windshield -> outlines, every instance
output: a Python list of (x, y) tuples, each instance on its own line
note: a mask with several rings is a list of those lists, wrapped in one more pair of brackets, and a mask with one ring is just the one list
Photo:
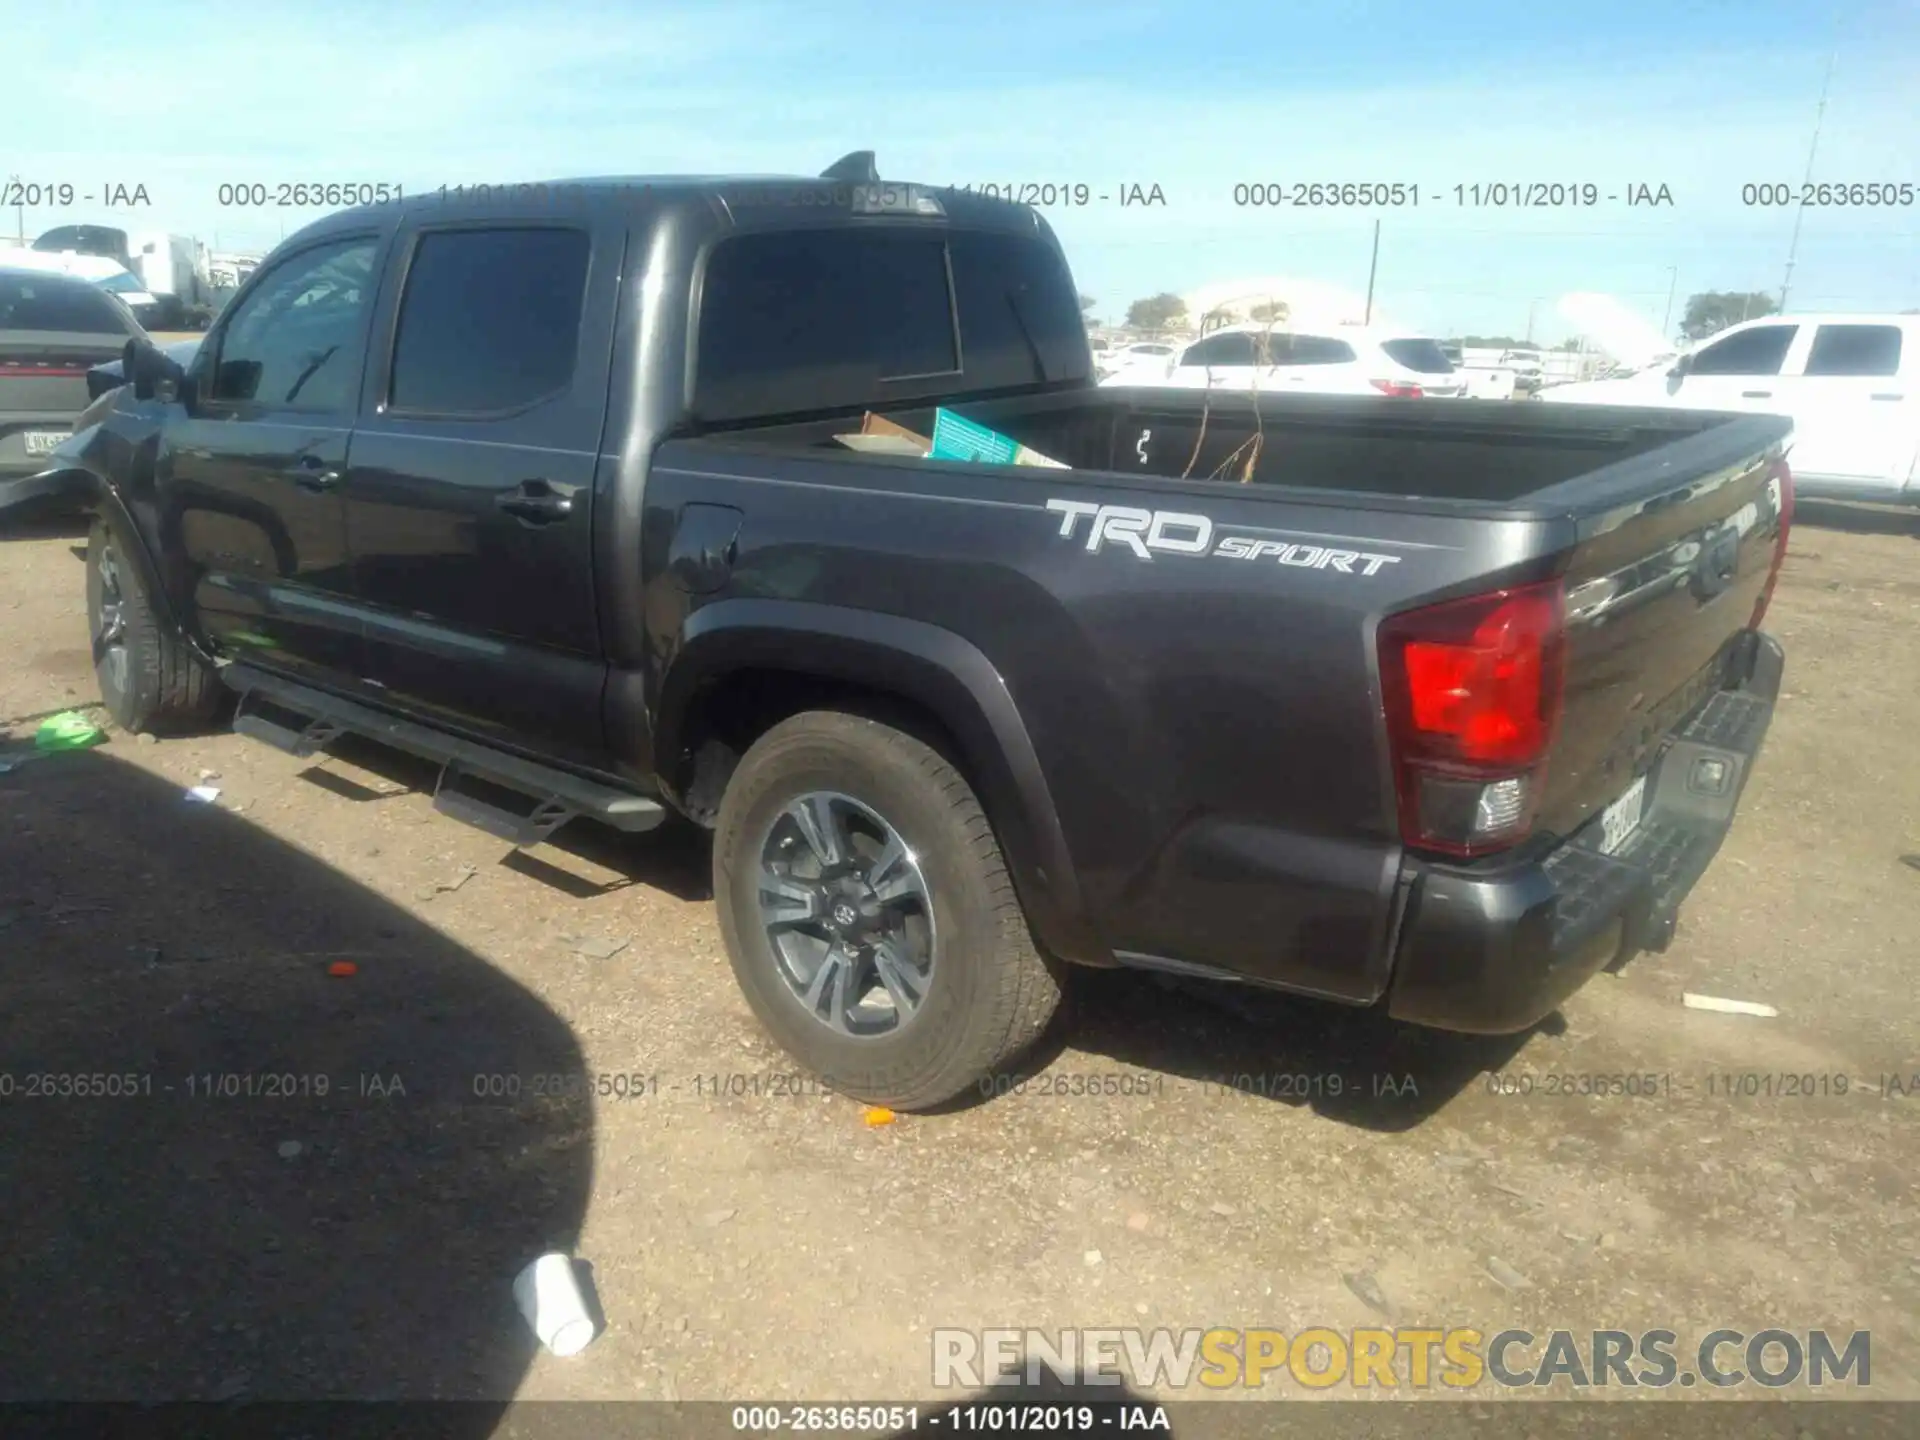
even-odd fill
[(1381, 347), (1388, 357), (1405, 368), (1421, 374), (1451, 374), (1454, 368), (1440, 344), (1430, 339), (1406, 338), (1384, 341)]
[(146, 293), (146, 285), (130, 272), (122, 271), (99, 279), (95, 282), (100, 288), (114, 294), (126, 295)]

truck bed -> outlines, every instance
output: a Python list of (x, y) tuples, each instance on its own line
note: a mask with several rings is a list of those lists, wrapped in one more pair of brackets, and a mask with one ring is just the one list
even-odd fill
[[(1100, 471), (1135, 477), (1239, 482), (1249, 443), (1259, 437), (1251, 483), (1313, 490), (1506, 506), (1535, 499), (1563, 484), (1714, 431), (1732, 451), (1753, 445), (1755, 417), (1648, 409), (1578, 409), (1471, 400), (1398, 401), (1362, 396), (1215, 395), (1161, 389), (1108, 388), (958, 403), (953, 408), (1078, 471)], [(726, 433), (735, 442), (847, 452), (832, 437), (858, 428), (859, 416), (755, 427)], [(934, 428), (931, 407), (886, 411), (887, 418), (923, 435)]]
[[(1074, 468), (1062, 471), (854, 452), (831, 438), (859, 428), (859, 414), (671, 439), (656, 452), (646, 506), (667, 515), (687, 501), (742, 511), (732, 593), (899, 616), (951, 633), (979, 651), (1017, 702), (1052, 790), (1089, 908), (1117, 951), (1174, 959), (1354, 1001), (1376, 998), (1391, 969), (1390, 909), (1398, 842), (1374, 637), (1384, 617), (1465, 596), (1558, 579), (1565, 595), (1565, 696), (1532, 838), (1520, 847), (1454, 868), (1478, 874), (1529, 866), (1593, 826), (1717, 692), (1739, 684), (1784, 515), (1774, 467), (1790, 426), (1776, 418), (1351, 397), (1221, 397), (1110, 389), (957, 401), (953, 407)], [(1093, 509), (1205, 522), (1215, 548), (1180, 555), (1090, 542)], [(1182, 478), (1205, 412), (1206, 436), (1192, 474), (1203, 477), (1252, 434), (1264, 437), (1252, 484)], [(924, 435), (933, 428), (930, 409), (897, 407), (887, 417)]]

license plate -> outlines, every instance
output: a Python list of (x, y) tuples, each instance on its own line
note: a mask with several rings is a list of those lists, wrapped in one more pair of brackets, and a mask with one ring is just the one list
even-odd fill
[(1643, 775), (1618, 799), (1602, 812), (1600, 851), (1609, 855), (1616, 853), (1637, 831), (1642, 817), (1646, 779)]
[(25, 451), (27, 456), (42, 456), (52, 454), (69, 436), (68, 432), (44, 431), (29, 431), (24, 433)]

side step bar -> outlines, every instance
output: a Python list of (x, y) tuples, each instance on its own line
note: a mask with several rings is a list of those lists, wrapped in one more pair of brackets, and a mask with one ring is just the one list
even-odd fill
[(221, 670), (222, 681), (239, 695), (232, 730), (298, 757), (309, 757), (347, 732), (441, 765), (432, 802), (437, 811), (521, 848), (541, 843), (568, 821), (581, 815), (630, 834), (653, 829), (667, 819), (666, 809), (659, 802), (474, 742), (239, 664), (230, 664)]

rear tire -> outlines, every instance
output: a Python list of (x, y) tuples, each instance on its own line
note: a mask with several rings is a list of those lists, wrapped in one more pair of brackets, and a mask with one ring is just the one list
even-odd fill
[[(797, 1059), (839, 1093), (905, 1111), (933, 1108), (988, 1080), (1040, 1036), (1061, 1001), (1060, 979), (1033, 941), (991, 828), (966, 778), (932, 747), (899, 729), (854, 714), (817, 710), (783, 721), (752, 746), (732, 776), (720, 807), (713, 848), (714, 891), (727, 950), (740, 987), (759, 1021)], [(839, 838), (827, 844), (849, 857), (837, 868), (819, 862), (820, 849), (795, 817), (818, 803), (837, 813)], [(844, 975), (814, 986), (821, 998), (810, 1003), (795, 973), (814, 952), (840, 956)], [(854, 915), (862, 906), (831, 903), (837, 882), (872, 912), (847, 928), (832, 917)], [(882, 856), (890, 839), (902, 843), (904, 858), (889, 868)], [(875, 996), (876, 1006), (838, 1001), (842, 990)], [(785, 905), (821, 918), (792, 920)], [(819, 891), (807, 899), (780, 899), (802, 891)], [(768, 875), (787, 887), (768, 891)], [(910, 967), (897, 957), (915, 951)]]
[(104, 705), (116, 723), (128, 732), (183, 734), (207, 729), (225, 706), (226, 693), (217, 678), (181, 637), (160, 623), (138, 569), (127, 556), (125, 542), (105, 519), (94, 519), (87, 544), (87, 610), (94, 665)]

